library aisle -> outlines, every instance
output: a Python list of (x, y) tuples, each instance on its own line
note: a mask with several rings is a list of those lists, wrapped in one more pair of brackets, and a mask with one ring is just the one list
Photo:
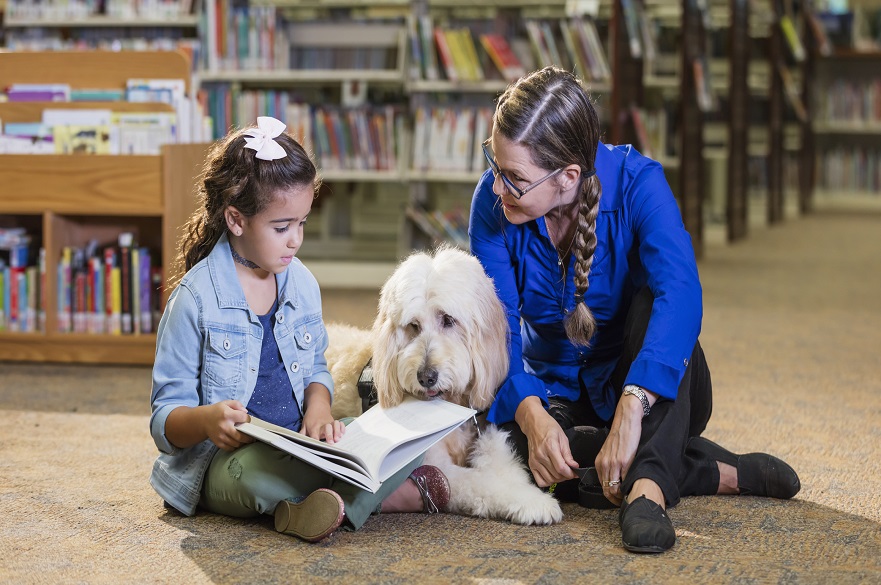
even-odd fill
[[(5, 447), (0, 467), (5, 514), (0, 533), (0, 582), (184, 582), (189, 583), (300, 582), (319, 583), (378, 582), (465, 583), (494, 581), (512, 583), (597, 581), (719, 583), (724, 582), (880, 582), (881, 570), (876, 552), (881, 544), (881, 380), (877, 375), (881, 364), (881, 258), (876, 252), (881, 233), (881, 213), (818, 213), (752, 232), (750, 238), (730, 246), (709, 244), (700, 265), (706, 313), (701, 341), (712, 369), (715, 393), (714, 416), (705, 435), (741, 452), (766, 449), (788, 460), (801, 475), (802, 491), (790, 502), (745, 497), (687, 498), (671, 511), (679, 541), (671, 551), (647, 561), (622, 549), (616, 511), (596, 511), (565, 505), (566, 520), (552, 527), (525, 527), (448, 515), (389, 515), (372, 518), (359, 533), (341, 532), (318, 545), (308, 545), (272, 531), (270, 518), (244, 521), (204, 514), (189, 519), (166, 511), (146, 481), (156, 452), (148, 432), (150, 372), (147, 368), (3, 364), (0, 379), (0, 443)], [(357, 317), (373, 310), (371, 299), (327, 291), (327, 318)]]

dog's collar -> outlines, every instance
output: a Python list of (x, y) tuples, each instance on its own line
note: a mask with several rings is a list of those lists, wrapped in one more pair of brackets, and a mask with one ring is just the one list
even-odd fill
[(374, 381), (372, 365), (372, 357), (365, 365), (359, 376), (357, 384), (358, 393), (362, 402), (362, 412), (366, 412), (369, 408), (378, 402), (378, 398)]

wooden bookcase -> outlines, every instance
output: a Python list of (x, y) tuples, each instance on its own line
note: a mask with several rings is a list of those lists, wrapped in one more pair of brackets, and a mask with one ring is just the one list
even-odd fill
[(748, 188), (749, 108), (750, 90), (748, 83), (750, 55), (749, 20), (750, 6), (748, 0), (730, 0), (729, 59), (728, 160), (727, 167), (726, 218), (726, 241), (733, 242), (745, 238), (748, 232), (749, 216), (747, 192)]
[[(0, 155), (0, 175), (3, 185), (0, 200), (0, 222), (5, 226), (22, 225), (32, 231), (38, 244), (46, 249), (45, 331), (29, 333), (0, 332), (0, 360), (137, 364), (152, 364), (155, 347), (155, 334), (119, 335), (58, 333), (57, 323), (57, 282), (56, 269), (63, 246), (83, 246), (92, 238), (111, 241), (124, 231), (133, 232), (140, 243), (161, 251), (161, 261), (166, 281), (170, 278), (180, 227), (195, 207), (195, 179), (204, 161), (207, 144), (167, 145), (160, 156)], [(13, 83), (68, 83), (73, 88), (123, 88), (129, 78), (189, 78), (190, 65), (184, 54), (173, 52), (115, 53), (105, 52), (57, 52), (53, 53), (0, 53), (0, 88)], [(122, 111), (167, 111), (166, 104), (109, 103), (0, 103), (0, 118), (4, 121), (38, 121), (45, 107), (99, 107)]]

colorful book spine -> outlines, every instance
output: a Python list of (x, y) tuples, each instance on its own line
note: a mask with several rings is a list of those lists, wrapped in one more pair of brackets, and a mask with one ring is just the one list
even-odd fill
[(141, 333), (151, 333), (153, 330), (152, 324), (151, 303), (151, 255), (149, 249), (145, 247), (141, 247), (138, 251), (138, 273), (137, 277), (138, 281), (139, 299), (139, 328)]

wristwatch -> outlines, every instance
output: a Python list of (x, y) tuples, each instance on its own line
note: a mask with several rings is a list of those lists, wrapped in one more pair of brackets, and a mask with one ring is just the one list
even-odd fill
[(637, 397), (641, 402), (643, 409), (643, 418), (649, 415), (651, 410), (651, 406), (646, 395), (644, 389), (639, 386), (631, 384), (628, 384), (623, 388), (622, 395), (632, 395)]

